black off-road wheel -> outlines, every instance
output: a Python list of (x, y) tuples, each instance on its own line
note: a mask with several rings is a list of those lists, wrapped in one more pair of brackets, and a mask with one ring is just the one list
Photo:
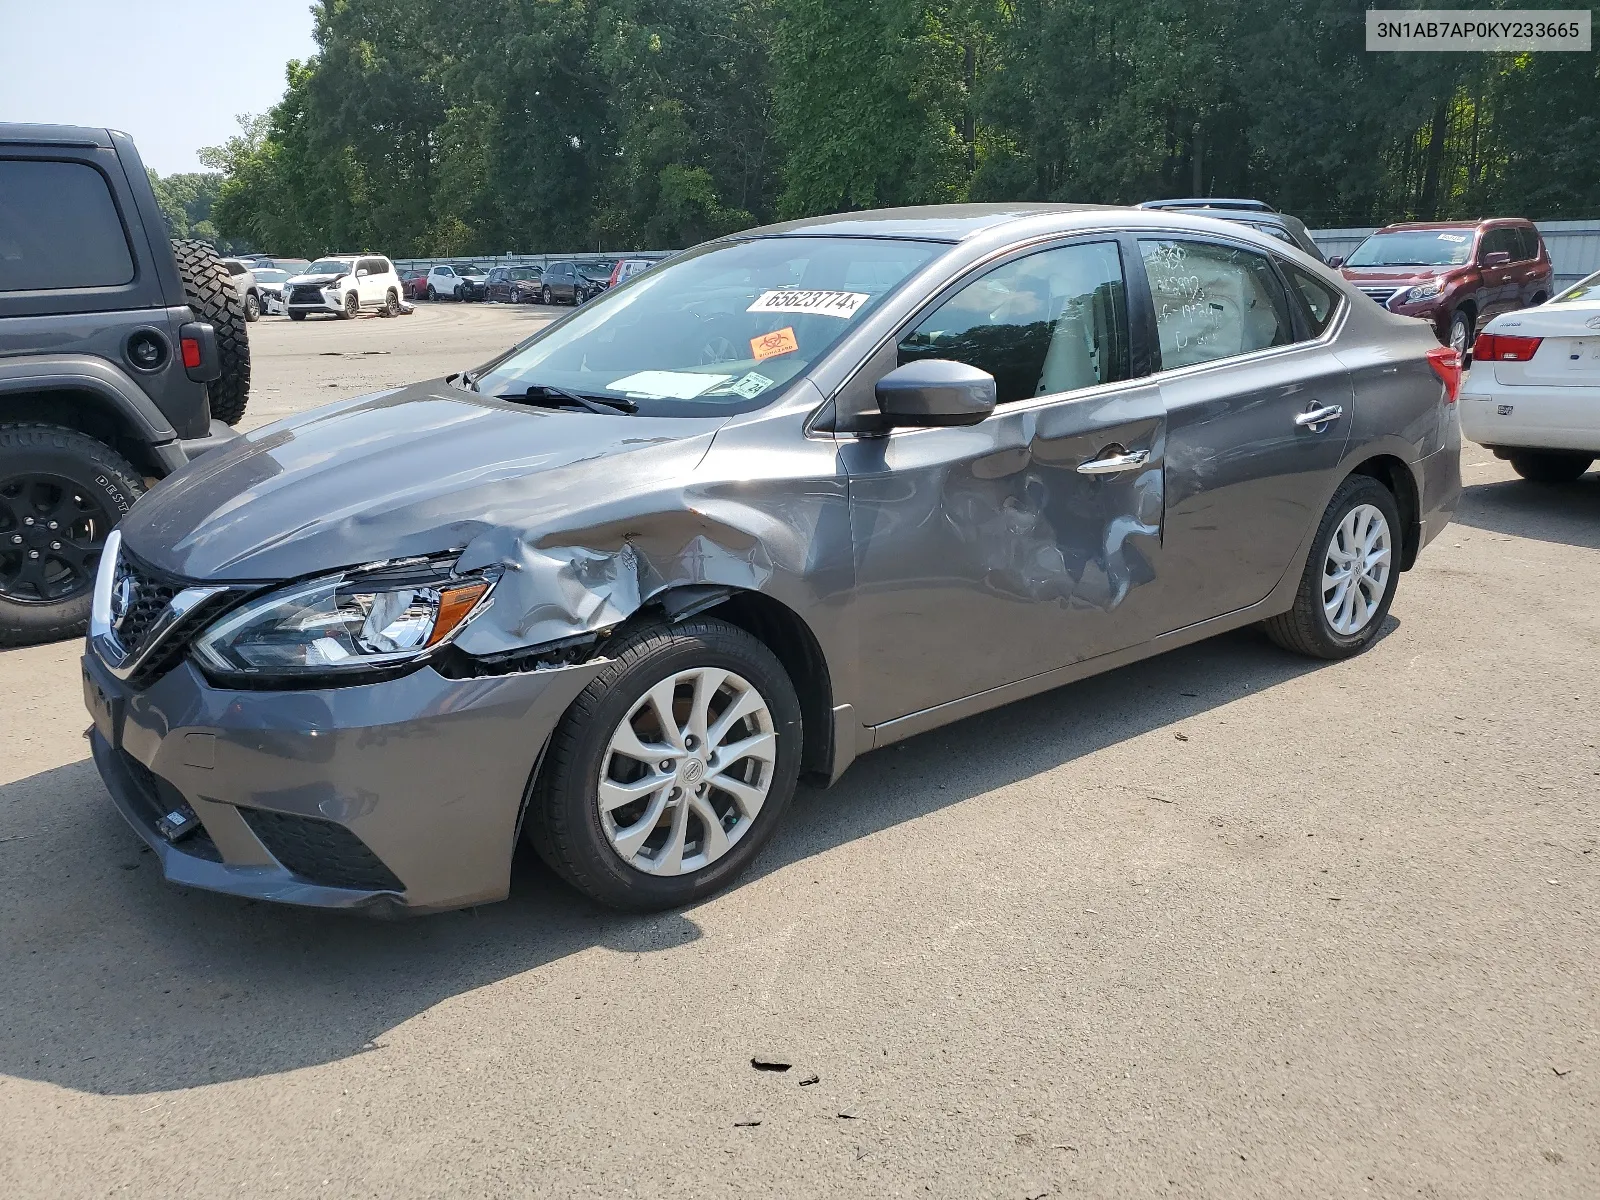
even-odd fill
[(189, 306), (199, 320), (208, 322), (215, 328), (221, 363), (221, 376), (208, 385), (211, 416), (230, 425), (236, 424), (246, 412), (251, 374), (251, 366), (246, 314), (243, 303), (231, 284), (231, 278), (209, 243), (182, 239), (172, 243)]
[(1586, 473), (1594, 460), (1594, 456), (1581, 453), (1566, 453), (1555, 451), (1526, 451), (1521, 450), (1511, 452), (1508, 457), (1512, 469), (1526, 481), (1541, 483), (1567, 483), (1576, 481)]
[(530, 790), (524, 833), (540, 856), (571, 885), (607, 906), (638, 911), (668, 909), (691, 903), (724, 887), (746, 869), (772, 834), (794, 793), (801, 751), (801, 714), (794, 687), (773, 653), (754, 636), (721, 620), (705, 618), (642, 629), (607, 648), (608, 664), (572, 704), (553, 734), (540, 771)]
[(81, 635), (87, 627), (94, 581), (107, 535), (143, 491), (142, 475), (125, 458), (105, 444), (72, 429), (44, 424), (0, 424), (0, 646), (17, 646)]
[(1402, 529), (1394, 496), (1381, 482), (1367, 475), (1352, 475), (1339, 485), (1320, 523), (1291, 610), (1262, 622), (1263, 629), (1280, 647), (1311, 657), (1330, 660), (1348, 658), (1365, 650), (1378, 637), (1393, 600), (1399, 577)]

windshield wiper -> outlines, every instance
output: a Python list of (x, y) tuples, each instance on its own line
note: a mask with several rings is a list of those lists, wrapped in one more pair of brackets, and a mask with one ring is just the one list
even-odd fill
[(632, 414), (638, 412), (638, 406), (628, 399), (584, 394), (554, 385), (536, 384), (529, 386), (523, 396), (508, 395), (502, 398), (529, 403), (543, 402), (550, 405), (571, 407), (576, 406), (601, 415)]

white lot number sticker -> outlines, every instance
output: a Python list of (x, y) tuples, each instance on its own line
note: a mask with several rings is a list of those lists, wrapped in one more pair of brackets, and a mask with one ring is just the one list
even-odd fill
[(650, 370), (635, 373), (616, 380), (607, 385), (610, 390), (622, 392), (627, 395), (653, 399), (693, 399), (713, 388), (725, 383), (732, 377), (727, 374), (716, 374)]
[(842, 291), (784, 289), (764, 291), (746, 311), (753, 313), (801, 313), (833, 316), (848, 320), (854, 316), (858, 309), (870, 299), (869, 294)]
[(726, 390), (747, 399), (753, 399), (773, 384), (773, 380), (757, 372), (750, 372), (731, 384)]
[(1438, 235), (1439, 239), (1445, 241), (1453, 243), (1463, 243), (1470, 240), (1470, 235), (1442, 233)]

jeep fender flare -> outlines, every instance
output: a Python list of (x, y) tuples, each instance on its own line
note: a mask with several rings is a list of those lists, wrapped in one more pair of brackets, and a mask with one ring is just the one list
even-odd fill
[(144, 392), (107, 362), (88, 356), (27, 356), (0, 365), (0, 397), (22, 393), (73, 392), (85, 397), (131, 436), (144, 443), (167, 474), (188, 461), (170, 421)]

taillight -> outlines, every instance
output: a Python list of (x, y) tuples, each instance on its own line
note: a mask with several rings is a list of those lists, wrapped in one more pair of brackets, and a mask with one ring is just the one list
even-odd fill
[(1534, 357), (1543, 339), (1538, 337), (1509, 336), (1484, 333), (1478, 336), (1473, 347), (1474, 361), (1504, 361), (1527, 362)]
[(202, 362), (202, 350), (199, 340), (192, 338), (182, 338), (181, 343), (182, 362), (186, 368), (191, 369), (199, 367)]
[(1453, 403), (1457, 400), (1462, 380), (1462, 370), (1461, 357), (1455, 349), (1445, 346), (1440, 346), (1429, 350), (1426, 355), (1430, 366), (1445, 386), (1447, 402)]

